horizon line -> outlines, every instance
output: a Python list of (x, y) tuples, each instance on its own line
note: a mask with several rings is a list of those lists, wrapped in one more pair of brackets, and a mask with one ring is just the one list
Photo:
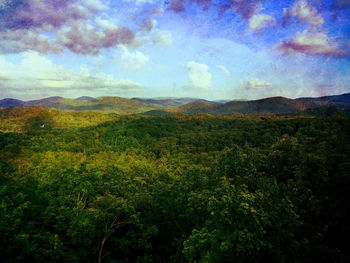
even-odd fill
[(157, 97), (132, 97), (112, 96), (114, 95), (108, 96), (101, 96), (95, 97), (83, 95), (78, 97), (73, 98), (71, 97), (66, 97), (55, 95), (47, 97), (43, 97), (35, 99), (26, 100), (18, 99), (14, 97), (9, 97), (1, 98), (0, 101), (3, 100), (9, 100), (7, 99), (17, 100), (25, 102), (54, 98), (58, 97), (64, 99), (69, 99), (76, 100), (83, 97), (87, 97), (89, 98), (96, 99), (106, 97), (113, 98), (113, 97), (133, 100), (138, 99), (151, 99), (156, 100), (177, 99), (194, 99), (217, 102), (218, 101), (250, 101), (261, 100), (270, 98), (274, 98), (281, 97), (289, 99), (296, 99), (315, 98), (319, 98), (335, 96), (340, 96), (350, 94), (350, 90), (349, 92), (338, 94), (334, 94), (318, 96), (307, 96), (292, 98), (287, 97), (279, 95), (267, 97), (264, 97), (256, 99), (205, 99), (198, 97), (176, 97), (172, 96), (166, 97), (167, 96)]

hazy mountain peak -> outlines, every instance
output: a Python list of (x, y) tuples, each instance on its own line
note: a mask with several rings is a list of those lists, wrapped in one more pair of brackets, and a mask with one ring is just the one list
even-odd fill
[(94, 98), (89, 96), (82, 96), (75, 99), (77, 101), (96, 101), (98, 100)]

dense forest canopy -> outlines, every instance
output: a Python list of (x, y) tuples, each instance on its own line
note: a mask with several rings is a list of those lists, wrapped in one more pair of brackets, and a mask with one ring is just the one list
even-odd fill
[(43, 109), (1, 109), (0, 156), (0, 254), (4, 262), (300, 262), (349, 262), (350, 210), (348, 199), (350, 183), (350, 118), (338, 113), (330, 117), (321, 118), (302, 116), (273, 116), (215, 117), (207, 115), (122, 116), (89, 112), (67, 112)]

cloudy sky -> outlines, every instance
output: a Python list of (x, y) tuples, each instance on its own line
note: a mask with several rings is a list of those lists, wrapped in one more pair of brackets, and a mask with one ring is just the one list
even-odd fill
[(0, 99), (10, 97), (21, 99), (33, 99), (56, 95), (73, 98), (84, 95), (91, 96), (154, 97), (199, 97), (209, 99), (253, 99), (272, 96), (284, 96), (293, 98), (303, 96), (317, 96), (350, 92), (350, 0), (287, 0), (283, 1), (261, 0), (34, 0), (0, 0)]

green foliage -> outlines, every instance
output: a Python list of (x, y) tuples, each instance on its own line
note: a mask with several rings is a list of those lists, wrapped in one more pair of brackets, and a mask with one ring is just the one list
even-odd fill
[[(350, 241), (348, 190), (350, 185), (350, 119), (340, 115), (324, 118), (252, 118), (213, 117), (206, 115), (167, 115), (156, 117), (126, 116), (120, 117), (84, 112), (81, 116), (55, 110), (51, 112), (39, 111), (33, 113), (25, 112), (25, 126), (18, 127), (22, 114), (5, 112), (2, 118), (6, 132), (0, 134), (0, 255), (4, 262), (348, 262), (350, 257), (347, 245)], [(78, 125), (78, 120), (85, 120), (85, 124)]]

